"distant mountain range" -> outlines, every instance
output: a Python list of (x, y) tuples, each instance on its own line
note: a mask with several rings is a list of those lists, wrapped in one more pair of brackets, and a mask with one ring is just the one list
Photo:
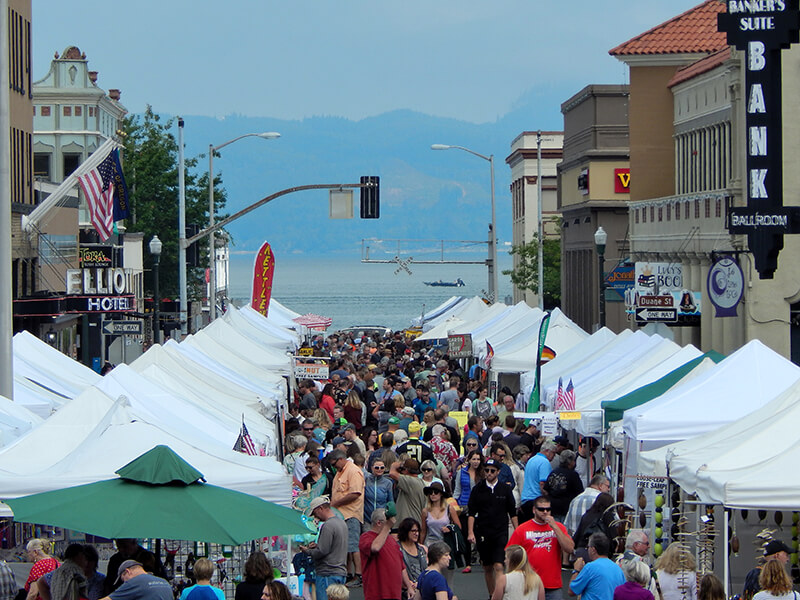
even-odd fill
[[(494, 154), (498, 233), (501, 243), (511, 240), (510, 169), (505, 163), (512, 141), (521, 131), (562, 129), (558, 106), (538, 113), (533, 102), (522, 106), (493, 123), (477, 124), (400, 110), (357, 121), (324, 116), (295, 121), (232, 115), (222, 119), (184, 116), (187, 157), (207, 152), (209, 142), (218, 145), (243, 133), (277, 131), (283, 136), (279, 140), (244, 139), (223, 149), (214, 163), (215, 172), (221, 173), (229, 197), (227, 212), (231, 213), (284, 188), (313, 183), (357, 183), (361, 175), (378, 175), (381, 179), (381, 219), (359, 220), (358, 192), (353, 193), (356, 218), (349, 220), (329, 220), (329, 200), (327, 191), (308, 191), (280, 197), (229, 227), (234, 239), (233, 253), (251, 254), (267, 239), (278, 255), (327, 256), (345, 254), (359, 255), (362, 238), (448, 240), (486, 240), (490, 218), (489, 163), (459, 150), (434, 151), (429, 148), (434, 143), (460, 145), (486, 155)], [(411, 245), (421, 259), (422, 246), (435, 248), (431, 243)], [(372, 243), (371, 252), (376, 259), (380, 253), (379, 245)], [(207, 158), (201, 159), (198, 168), (207, 170)], [(485, 256), (484, 245), (476, 250)]]

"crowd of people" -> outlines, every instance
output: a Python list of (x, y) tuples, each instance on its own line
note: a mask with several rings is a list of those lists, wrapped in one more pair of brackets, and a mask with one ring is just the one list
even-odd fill
[(481, 567), (489, 599), (559, 600), (567, 594), (593, 600), (720, 600), (717, 579), (707, 574), (699, 583), (692, 554), (676, 542), (653, 564), (648, 533), (623, 521), (599, 457), (597, 440), (583, 437), (574, 447), (566, 437), (543, 438), (535, 421), (514, 417), (527, 408), (524, 396), (503, 387), (496, 402), (490, 396), (481, 369), (466, 370), (443, 354), (416, 346), (399, 333), (386, 340), (335, 334), (312, 345), (317, 356), (329, 356), (330, 381), (300, 381), (286, 429), (287, 452), (284, 463), (295, 484), (295, 506), (321, 522), (320, 540), (302, 549), (316, 568), (316, 600), (325, 600), (328, 585), (363, 586), (365, 600), (413, 598), (420, 600), (451, 600), (454, 573)]

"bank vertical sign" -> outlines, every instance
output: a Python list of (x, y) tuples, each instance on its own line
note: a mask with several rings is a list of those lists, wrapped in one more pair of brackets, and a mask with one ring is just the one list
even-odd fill
[(727, 33), (728, 43), (745, 52), (745, 101), (747, 152), (747, 207), (732, 207), (728, 213), (728, 228), (731, 233), (748, 234), (748, 247), (753, 255), (756, 268), (762, 279), (772, 278), (777, 267), (778, 254), (783, 247), (783, 235), (797, 230), (792, 225), (794, 215), (798, 214), (798, 207), (783, 207), (782, 150), (782, 110), (781, 51), (799, 40), (800, 18), (798, 11), (798, 0), (731, 0), (726, 3), (727, 13), (718, 14), (718, 30)]

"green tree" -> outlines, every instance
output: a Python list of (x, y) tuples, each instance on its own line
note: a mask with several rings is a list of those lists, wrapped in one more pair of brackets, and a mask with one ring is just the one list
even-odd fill
[[(152, 271), (153, 261), (147, 245), (155, 234), (163, 243), (160, 265), (160, 293), (163, 298), (179, 297), (178, 252), (178, 144), (172, 132), (173, 118), (163, 122), (148, 104), (143, 115), (127, 117), (124, 124), (125, 144), (123, 168), (131, 196), (132, 217), (127, 224), (129, 232), (144, 232), (144, 264), (146, 270)], [(186, 224), (195, 223), (205, 228), (208, 224), (208, 171), (197, 175), (193, 170), (197, 165), (198, 157), (185, 158)], [(204, 297), (204, 267), (187, 269), (187, 285), (190, 298)], [(225, 205), (227, 197), (219, 176), (215, 176), (215, 206), (218, 218), (225, 218), (218, 213)], [(200, 265), (208, 264), (207, 243), (201, 242)], [(145, 283), (152, 292), (152, 277), (148, 277)]]
[[(537, 293), (539, 289), (538, 274), (538, 236), (534, 233), (534, 239), (524, 244), (513, 246), (509, 254), (518, 257), (518, 263), (515, 269), (501, 271), (505, 275), (509, 275), (513, 284), (521, 290), (527, 290)], [(544, 306), (549, 309), (559, 306), (561, 298), (560, 279), (561, 260), (560, 243), (560, 238), (545, 238), (543, 248)]]

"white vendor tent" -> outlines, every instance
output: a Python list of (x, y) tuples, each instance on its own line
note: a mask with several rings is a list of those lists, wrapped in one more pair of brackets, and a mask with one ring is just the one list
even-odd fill
[(411, 326), (421, 328), (425, 331), (427, 330), (426, 323), (443, 315), (455, 309), (456, 306), (467, 301), (468, 299), (462, 296), (451, 296), (450, 298), (438, 306), (430, 310), (419, 317), (412, 319)]
[(471, 331), (473, 347), (473, 355), (477, 357), (486, 353), (486, 341), (488, 340), (494, 345), (494, 339), (498, 342), (512, 338), (515, 334), (529, 326), (540, 323), (545, 313), (540, 308), (533, 308), (522, 302), (509, 308), (495, 319), (485, 323)]
[(580, 421), (567, 422), (566, 427), (576, 429), (581, 435), (597, 435), (604, 432), (603, 415), (601, 404), (604, 400), (612, 400), (659, 379), (690, 361), (702, 355), (701, 351), (692, 345), (681, 348), (671, 341), (657, 336), (650, 336), (661, 340), (657, 346), (637, 359), (613, 369), (599, 377), (594, 378), (579, 394), (576, 388), (576, 409), (582, 413)]
[(701, 435), (746, 415), (778, 395), (800, 378), (800, 368), (775, 352), (757, 340), (753, 340), (723, 360), (713, 369), (643, 405), (627, 410), (624, 415), (623, 424), (626, 435), (642, 445), (641, 450), (650, 449)]
[[(624, 330), (618, 335), (604, 327), (599, 330), (564, 353), (558, 353), (555, 358), (541, 366), (542, 382), (553, 381), (557, 382), (559, 373), (571, 370), (591, 359), (591, 357), (600, 352), (621, 336), (626, 337), (633, 334), (632, 330)], [(534, 368), (529, 371), (523, 372), (520, 378), (521, 388), (527, 397), (530, 393), (536, 377), (536, 372)]]
[(441, 339), (445, 339), (450, 333), (457, 334), (465, 334), (502, 314), (509, 308), (505, 305), (497, 303), (487, 307), (485, 311), (478, 317), (468, 321), (455, 317), (460, 323), (453, 327), (450, 321), (446, 321), (438, 325), (417, 338), (418, 341), (428, 341)]
[[(265, 317), (250, 307), (246, 306), (235, 311), (231, 310), (230, 313), (237, 312), (236, 316), (242, 317), (242, 322), (250, 325), (272, 337), (284, 339), (297, 347), (302, 342), (303, 327), (292, 321), (293, 327), (282, 324), (283, 320), (274, 319)], [(240, 320), (233, 315), (232, 323), (235, 324)]]
[[(182, 431), (179, 435), (163, 424), (156, 425), (145, 420), (132, 408), (124, 397), (115, 402), (93, 389), (72, 402), (74, 410), (68, 405), (39, 427), (20, 439), (10, 448), (0, 452), (0, 487), (5, 497), (15, 497), (73, 486), (115, 477), (114, 471), (157, 444), (166, 444), (203, 473), (209, 483), (233, 489), (287, 506), (291, 498), (291, 480), (276, 459), (250, 456), (228, 449), (203, 436), (201, 431)], [(7, 506), (0, 504), (0, 515), (8, 517), (11, 513)], [(39, 455), (34, 462), (24, 460), (24, 453)]]
[(275, 353), (253, 343), (248, 343), (239, 335), (231, 331), (224, 339), (220, 336), (207, 334), (201, 329), (198, 333), (187, 335), (179, 345), (194, 348), (221, 363), (240, 373), (245, 374), (245, 369), (247, 365), (260, 370), (275, 373), (289, 374), (291, 367), (291, 359), (288, 355)]
[(252, 363), (263, 367), (267, 369), (286, 372), (291, 366), (291, 354), (285, 349), (265, 345), (254, 340), (236, 329), (223, 318), (219, 318), (192, 336), (197, 340), (207, 336), (224, 347)]
[(658, 336), (649, 336), (639, 330), (628, 336), (619, 336), (601, 352), (593, 355), (591, 359), (572, 369), (567, 370), (561, 369), (558, 376), (549, 381), (543, 377), (542, 394), (542, 404), (550, 409), (554, 408), (559, 378), (563, 380), (564, 387), (571, 379), (575, 388), (576, 407), (581, 404), (581, 397), (585, 394), (590, 394), (614, 381), (618, 376), (625, 375), (633, 369), (637, 362), (651, 356), (663, 359), (678, 351), (679, 345)]
[(0, 396), (0, 446), (5, 446), (25, 433), (43, 422), (43, 419), (29, 410), (19, 403)]
[[(492, 337), (487, 339), (494, 349), (494, 357), (490, 366), (493, 371), (508, 373), (519, 373), (535, 369), (536, 354), (538, 347), (538, 337), (542, 314), (539, 319), (526, 324), (513, 334), (498, 342)], [(555, 352), (557, 358), (588, 339), (589, 335), (565, 316), (560, 309), (556, 308), (552, 311), (546, 337), (545, 344)]]
[(101, 376), (87, 367), (67, 356), (25, 330), (16, 334), (13, 339), (14, 373), (28, 378), (57, 393), (69, 398), (75, 397), (88, 387), (100, 380)]
[(431, 318), (426, 318), (423, 330), (427, 332), (448, 320), (452, 318), (457, 318), (463, 321), (470, 321), (478, 319), (485, 313), (488, 308), (487, 304), (477, 296), (469, 298), (465, 298), (451, 307), (441, 312), (438, 316)]
[(697, 495), (700, 501), (711, 504), (723, 504), (730, 507), (781, 510), (795, 510), (800, 504), (800, 480), (787, 475), (795, 472), (800, 458), (800, 430), (797, 426), (800, 415), (800, 380), (774, 399), (748, 415), (708, 433), (668, 447), (666, 451), (670, 477), (686, 491)]

